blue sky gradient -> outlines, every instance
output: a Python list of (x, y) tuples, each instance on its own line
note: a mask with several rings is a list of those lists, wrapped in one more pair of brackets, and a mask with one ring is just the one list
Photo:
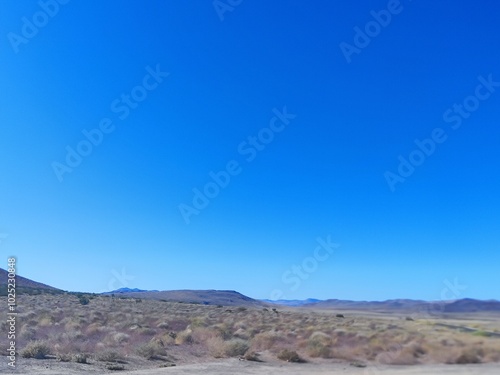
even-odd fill
[[(327, 298), (374, 300), (397, 298), (440, 299), (449, 282), (461, 285), (454, 297), (500, 298), (498, 289), (500, 188), (498, 143), (500, 138), (500, 46), (499, 5), (492, 2), (415, 1), (219, 1), (10, 1), (0, 3), (0, 87), (0, 235), (0, 248), (6, 269), (8, 256), (16, 255), (19, 274), (67, 290), (99, 292), (121, 287), (149, 289), (232, 289), (255, 298)], [(68, 146), (73, 151), (103, 121), (109, 124), (88, 151), (73, 167), (67, 165)], [(194, 204), (195, 189), (213, 195)], [(318, 237), (339, 246), (318, 249)], [(223, 186), (214, 187), (210, 173), (219, 173)]]

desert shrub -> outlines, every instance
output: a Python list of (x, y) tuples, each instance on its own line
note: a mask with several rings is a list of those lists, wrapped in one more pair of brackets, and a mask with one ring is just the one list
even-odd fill
[(163, 333), (153, 338), (152, 340), (156, 340), (160, 345), (164, 346), (171, 345), (175, 344), (175, 339), (176, 335), (175, 334), (173, 335), (170, 333)]
[(249, 346), (248, 341), (236, 338), (225, 342), (224, 353), (225, 355), (229, 357), (242, 356), (249, 348)]
[(224, 357), (224, 347), (225, 343), (223, 339), (220, 337), (215, 336), (217, 337), (212, 337), (207, 339), (205, 343), (207, 347), (210, 354), (211, 355), (215, 358), (220, 358)]
[(332, 341), (330, 337), (322, 332), (316, 332), (311, 335), (308, 341), (307, 347), (308, 353), (311, 357), (331, 358), (331, 349)]
[(260, 350), (266, 350), (270, 349), (274, 346), (280, 341), (284, 341), (283, 337), (275, 333), (271, 332), (262, 332), (264, 333), (260, 333), (256, 334), (252, 340), (252, 347), (259, 351)]
[(188, 344), (192, 344), (193, 342), (193, 340), (192, 331), (188, 329), (177, 334), (176, 338), (175, 339), (175, 343), (179, 345)]
[(260, 360), (259, 355), (258, 353), (251, 351), (247, 351), (247, 352), (243, 357), (245, 360), (250, 361), (258, 362), (262, 362), (262, 360)]
[(154, 341), (147, 343), (140, 346), (137, 350), (137, 354), (149, 360), (151, 359), (155, 359), (160, 358), (160, 357), (165, 355), (166, 353), (165, 349), (155, 341)]
[(72, 355), (67, 353), (58, 353), (56, 357), (57, 360), (61, 362), (70, 362), (72, 359)]
[(239, 328), (239, 329), (235, 331), (233, 335), (234, 337), (247, 340), (250, 337), (246, 330), (242, 328)]
[(296, 351), (292, 351), (287, 349), (283, 349), (277, 356), (277, 358), (284, 361), (291, 362), (299, 363), (303, 361), (297, 353)]
[(245, 354), (249, 350), (249, 345), (247, 341), (239, 339), (233, 339), (228, 341), (224, 341), (221, 337), (212, 337), (207, 340), (206, 345), (211, 355), (216, 358), (232, 357), (241, 356)]
[(214, 326), (214, 328), (217, 332), (217, 335), (221, 337), (225, 340), (231, 339), (233, 335), (233, 329), (231, 325), (227, 323), (222, 323), (224, 324), (219, 324)]
[(122, 357), (118, 352), (114, 351), (104, 351), (102, 352), (97, 354), (96, 358), (98, 361), (107, 362), (117, 362), (123, 359), (122, 358)]
[(394, 365), (414, 365), (419, 363), (417, 358), (419, 357), (418, 350), (411, 346), (400, 347), (398, 350), (391, 352), (386, 352), (379, 355), (379, 362)]
[(120, 344), (124, 343), (128, 341), (130, 337), (129, 335), (121, 332), (120, 332), (113, 334), (113, 339), (116, 343)]
[(455, 363), (458, 364), (474, 364), (481, 363), (482, 351), (481, 349), (471, 348), (462, 351), (462, 353), (456, 358)]
[(191, 322), (190, 327), (191, 325), (191, 328), (201, 327), (205, 327), (206, 326), (206, 322), (205, 319), (198, 317), (194, 317)]
[(88, 364), (88, 359), (91, 357), (86, 353), (77, 353), (79, 354), (75, 354), (73, 358), (75, 362), (84, 364)]
[(111, 370), (120, 371), (125, 369), (125, 367), (123, 365), (119, 364), (107, 364), (106, 367), (106, 369)]
[(210, 339), (216, 337), (221, 337), (221, 336), (220, 332), (214, 329), (205, 327), (199, 327), (192, 330), (192, 338), (194, 342), (199, 343), (205, 343)]
[(90, 300), (87, 296), (83, 295), (82, 295), (78, 297), (79, 299), (79, 303), (82, 305), (88, 305), (90, 301)]
[(29, 358), (42, 359), (46, 358), (47, 355), (50, 354), (50, 348), (45, 342), (41, 341), (33, 341), (29, 343), (28, 343), (26, 347), (22, 350), (21, 355), (24, 358)]

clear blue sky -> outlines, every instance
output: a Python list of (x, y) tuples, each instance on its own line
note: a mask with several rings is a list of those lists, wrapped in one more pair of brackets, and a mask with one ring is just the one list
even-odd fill
[[(45, 12), (37, 1), (9, 1), (0, 3), (0, 230), (4, 269), (9, 255), (16, 255), (19, 274), (67, 290), (98, 292), (126, 286), (148, 289), (232, 289), (255, 298), (270, 298), (277, 289), (283, 298), (328, 298), (379, 300), (393, 298), (440, 299), (447, 280), (465, 286), (456, 297), (499, 298), (500, 230), (500, 152), (500, 46), (499, 6), (493, 2), (455, 1), (267, 1), (261, 0), (221, 1), (215, 10), (213, 1), (69, 1), (56, 7), (48, 0)], [(234, 174), (218, 182), (226, 187), (213, 187), (211, 174), (227, 169)], [(339, 244), (328, 253), (317, 245), (317, 237)], [(67, 164), (68, 150), (78, 150), (86, 155)], [(193, 189), (207, 190), (213, 198), (196, 198)], [(429, 156), (420, 151), (414, 140), (425, 142)], [(94, 133), (95, 146), (87, 142), (83, 131)], [(410, 156), (417, 167), (409, 167)]]

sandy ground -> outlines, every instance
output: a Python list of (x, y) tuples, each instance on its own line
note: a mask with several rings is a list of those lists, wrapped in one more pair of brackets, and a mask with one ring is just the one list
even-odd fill
[[(379, 374), (384, 375), (453, 375), (457, 374), (486, 375), (500, 375), (500, 364), (462, 365), (433, 365), (411, 366), (369, 366), (365, 368), (359, 368), (344, 364), (321, 364), (257, 363), (230, 359), (212, 363), (188, 365), (168, 368), (120, 372), (113, 372), (128, 375), (190, 375), (194, 374), (205, 375), (277, 375), (281, 374), (294, 375), (322, 375), (343, 373), (348, 374), (371, 375)], [(75, 372), (68, 369), (46, 368), (41, 367), (22, 370), (20, 369), (8, 372), (17, 374), (62, 375), (81, 374), (81, 371)], [(113, 371), (105, 371), (107, 375)]]

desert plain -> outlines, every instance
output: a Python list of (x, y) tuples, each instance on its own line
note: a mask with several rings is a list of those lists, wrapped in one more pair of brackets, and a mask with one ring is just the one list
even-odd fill
[[(8, 366), (8, 342), (3, 339), (1, 349), (4, 354), (0, 369), (2, 373), (55, 375), (88, 373), (93, 374), (116, 373), (141, 375), (220, 374), (277, 374), (304, 375), (345, 373), (350, 374), (408, 374), (500, 374), (500, 323), (498, 312), (448, 313), (436, 314), (423, 312), (357, 311), (320, 308), (249, 304), (245, 306), (229, 306), (110, 296), (64, 293), (60, 294), (19, 295), (17, 303), (18, 312), (16, 323), (16, 368)], [(2, 318), (2, 332), (7, 332), (6, 316)], [(6, 304), (5, 296), (0, 303)]]

